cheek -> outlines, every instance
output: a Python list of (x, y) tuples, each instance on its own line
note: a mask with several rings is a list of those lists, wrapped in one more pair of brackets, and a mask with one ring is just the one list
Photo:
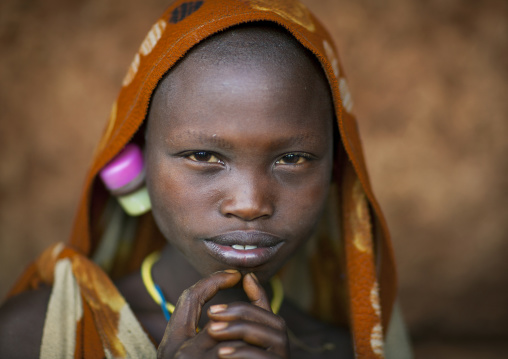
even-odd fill
[(284, 214), (280, 224), (293, 233), (297, 230), (304, 236), (308, 236), (314, 229), (325, 206), (330, 188), (330, 176), (325, 170), (321, 176), (315, 176), (305, 181), (303, 181), (301, 185), (296, 188), (287, 188), (283, 190), (284, 195), (280, 197), (280, 205), (283, 210)]
[(185, 175), (185, 171), (178, 168), (177, 163), (169, 167), (174, 171), (168, 171), (160, 167), (156, 167), (147, 172), (147, 185), (152, 203), (152, 213), (159, 227), (167, 239), (176, 235), (182, 236), (186, 232), (200, 233), (199, 226), (206, 213), (210, 211), (213, 199), (211, 198), (209, 189), (202, 183), (196, 183), (192, 179)]
[(168, 172), (164, 170), (163, 166), (156, 166), (150, 166), (147, 170), (147, 186), (152, 204), (152, 213), (156, 221), (165, 236), (167, 233), (168, 227), (173, 227), (173, 223), (177, 222), (178, 220), (177, 216), (182, 214), (181, 210), (182, 206), (182, 192), (183, 190), (181, 184), (182, 180)]

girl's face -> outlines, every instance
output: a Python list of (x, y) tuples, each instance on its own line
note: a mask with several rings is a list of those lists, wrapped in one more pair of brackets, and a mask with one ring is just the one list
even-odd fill
[(187, 57), (165, 77), (154, 94), (149, 115), (146, 142), (147, 185), (152, 203), (154, 217), (162, 233), (172, 246), (176, 247), (201, 275), (206, 276), (215, 271), (233, 268), (245, 272), (254, 272), (263, 283), (277, 272), (295, 250), (311, 237), (324, 207), (331, 180), (333, 156), (333, 112), (327, 85), (314, 67), (281, 68), (281, 64), (265, 63), (228, 63), (202, 61), (197, 57)]

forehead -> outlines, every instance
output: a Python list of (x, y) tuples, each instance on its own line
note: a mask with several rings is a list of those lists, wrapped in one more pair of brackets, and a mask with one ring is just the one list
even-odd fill
[(309, 121), (301, 121), (317, 115), (318, 120), (329, 121), (332, 111), (331, 98), (327, 81), (321, 68), (314, 56), (283, 30), (270, 28), (245, 27), (230, 31), (205, 41), (190, 52), (164, 77), (153, 95), (149, 117), (149, 126), (158, 121), (158, 126), (170, 126), (173, 131), (179, 128), (190, 128), (198, 121), (200, 129), (219, 126), (222, 118), (222, 124), (231, 127), (248, 126), (251, 130), (256, 127), (253, 122), (264, 116), (271, 121), (262, 129), (276, 131), (281, 119), (291, 119), (293, 124), (309, 125)]

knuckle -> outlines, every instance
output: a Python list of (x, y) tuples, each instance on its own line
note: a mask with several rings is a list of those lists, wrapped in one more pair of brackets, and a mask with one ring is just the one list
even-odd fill
[(186, 289), (182, 292), (182, 293), (180, 297), (183, 301), (194, 301), (196, 298), (196, 292), (194, 288), (194, 286), (191, 287)]
[(175, 359), (182, 359), (193, 358), (195, 357), (191, 352), (190, 354), (189, 350), (191, 347), (189, 342), (185, 342), (176, 352), (173, 357)]
[(159, 347), (157, 354), (157, 358), (159, 359), (168, 358), (174, 357), (172, 358), (178, 358), (178, 356), (176, 355), (172, 356), (171, 353), (172, 352), (165, 347), (161, 348)]
[(188, 359), (193, 357), (188, 355), (187, 355), (185, 351), (180, 350), (178, 351), (177, 351), (173, 358), (176, 359)]
[(281, 317), (277, 315), (276, 318), (276, 324), (279, 330), (286, 332), (287, 330), (287, 325), (284, 319)]
[(186, 289), (182, 292), (181, 296), (184, 298), (186, 298), (192, 296), (192, 291), (193, 293), (192, 287)]

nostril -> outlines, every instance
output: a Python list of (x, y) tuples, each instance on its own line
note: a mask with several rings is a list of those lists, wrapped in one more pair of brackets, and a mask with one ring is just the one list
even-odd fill
[(245, 221), (251, 221), (259, 219), (271, 217), (271, 212), (273, 211), (261, 209), (251, 209), (247, 210), (243, 209), (228, 209), (230, 210), (223, 211), (223, 215), (229, 218), (236, 217), (241, 219)]
[(267, 198), (259, 198), (256, 200), (250, 200), (245, 197), (237, 197), (239, 196), (222, 201), (221, 212), (225, 217), (236, 217), (246, 221), (250, 221), (263, 218), (270, 218), (274, 210), (271, 201)]

